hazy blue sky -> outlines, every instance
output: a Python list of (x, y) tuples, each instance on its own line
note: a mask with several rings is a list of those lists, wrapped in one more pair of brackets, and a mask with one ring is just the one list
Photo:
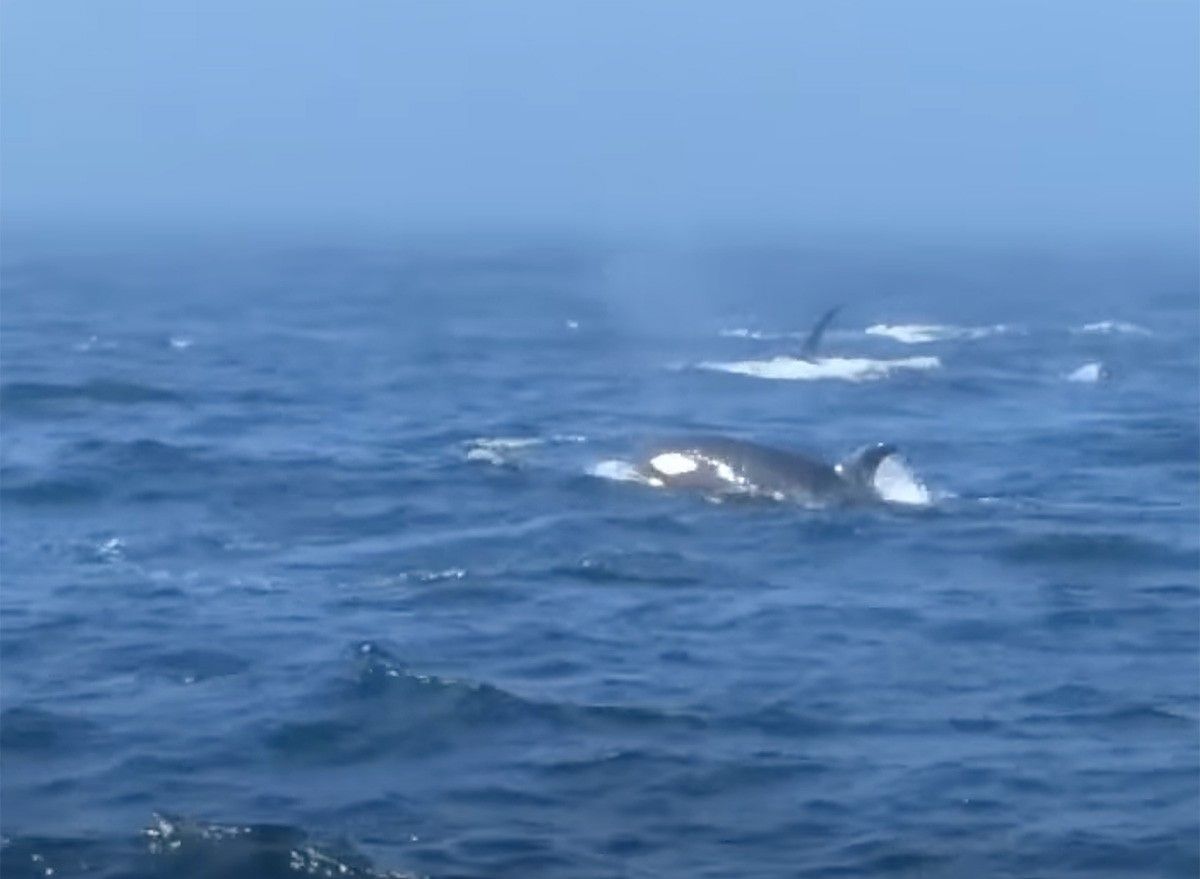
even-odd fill
[(6, 0), (2, 9), (3, 206), (8, 219), (89, 220), (381, 222), (408, 226), (505, 223), (672, 229), (723, 224), (832, 229), (921, 229), (969, 234), (1124, 234), (1180, 240), (1194, 233), (1197, 221), (1198, 13), (1193, 0), (1056, 0), (940, 3), (773, 0), (761, 2), (615, 2), (596, 0), (473, 2)]

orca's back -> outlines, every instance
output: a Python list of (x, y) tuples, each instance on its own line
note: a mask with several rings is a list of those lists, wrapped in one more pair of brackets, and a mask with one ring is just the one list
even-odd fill
[(727, 464), (732, 471), (749, 484), (762, 491), (814, 496), (842, 495), (846, 485), (832, 467), (819, 460), (799, 452), (775, 448), (748, 441), (725, 437), (696, 437), (671, 445), (673, 449)]

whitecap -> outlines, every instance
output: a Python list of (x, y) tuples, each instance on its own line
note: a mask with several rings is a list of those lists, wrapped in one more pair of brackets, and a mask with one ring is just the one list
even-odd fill
[(931, 324), (904, 324), (898, 325), (876, 324), (866, 328), (864, 332), (868, 335), (888, 337), (905, 344), (920, 344), (946, 340), (967, 339), (977, 339), (1008, 332), (1011, 328), (1002, 324), (990, 326), (971, 327)]
[(1096, 383), (1107, 377), (1107, 372), (1101, 362), (1090, 362), (1081, 366), (1067, 375), (1066, 380), (1081, 383)]
[(177, 350), (185, 350), (189, 348), (194, 344), (194, 340), (186, 337), (176, 336), (171, 336), (168, 341), (171, 348)]
[(1077, 333), (1100, 334), (1123, 334), (1147, 336), (1153, 335), (1152, 331), (1142, 326), (1133, 323), (1122, 321), (1106, 320), (1087, 324), (1071, 331)]
[(784, 380), (807, 380), (837, 379), (856, 382), (881, 379), (896, 371), (925, 371), (940, 368), (941, 362), (938, 357), (928, 356), (892, 359), (846, 358), (833, 357), (811, 360), (781, 356), (766, 360), (758, 360), (727, 362), (705, 362), (698, 364), (699, 368), (767, 379)]
[(917, 506), (929, 506), (933, 501), (933, 496), (929, 489), (925, 486), (901, 457), (897, 455), (889, 455), (878, 465), (873, 480), (875, 490), (884, 501), (897, 504)]

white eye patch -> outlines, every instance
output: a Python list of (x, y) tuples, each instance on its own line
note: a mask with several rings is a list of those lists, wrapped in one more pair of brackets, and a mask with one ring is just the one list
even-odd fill
[(650, 465), (658, 472), (668, 476), (674, 476), (695, 471), (698, 467), (697, 462), (692, 458), (677, 452), (668, 452), (656, 456), (649, 461)]

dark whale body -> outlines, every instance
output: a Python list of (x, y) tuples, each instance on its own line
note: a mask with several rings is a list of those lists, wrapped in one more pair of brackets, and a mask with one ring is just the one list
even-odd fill
[(718, 496), (739, 494), (760, 495), (815, 504), (864, 503), (881, 500), (872, 482), (879, 464), (896, 450), (894, 446), (882, 443), (865, 446), (834, 466), (799, 452), (768, 447), (748, 441), (724, 437), (698, 437), (658, 445), (639, 467), (643, 477), (654, 484), (691, 489)]

